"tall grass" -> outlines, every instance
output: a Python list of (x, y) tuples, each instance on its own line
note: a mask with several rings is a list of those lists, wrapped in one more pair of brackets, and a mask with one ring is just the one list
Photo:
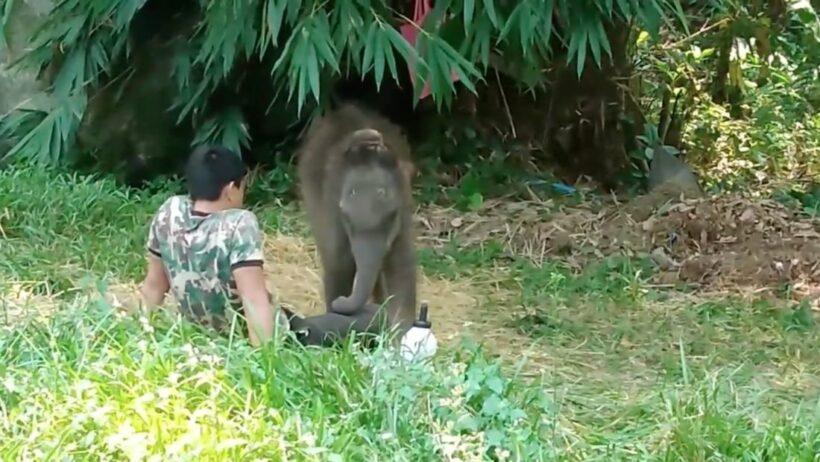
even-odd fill
[[(608, 265), (580, 277), (555, 269), (512, 265), (508, 277), (522, 288), (510, 305), (533, 311), (541, 321), (521, 328), (542, 337), (541, 349), (554, 355), (537, 380), (526, 380), (517, 373), (517, 357), (490, 359), (493, 353), (466, 338), (443, 350), (432, 364), (411, 365), (394, 362), (386, 351), (363, 353), (352, 340), (337, 349), (307, 349), (280, 342), (255, 351), (242, 341), (218, 337), (163, 312), (146, 317), (116, 314), (102, 296), (79, 290), (85, 280), (135, 280), (142, 274), (146, 225), (154, 209), (179, 186), (168, 184), (143, 192), (122, 190), (110, 181), (13, 167), (0, 172), (0, 297), (5, 301), (10, 286), (27, 285), (45, 296), (28, 301), (33, 312), (44, 299), (59, 306), (55, 315), (0, 328), (0, 458), (4, 460), (290, 460), (321, 461), (624, 460), (695, 461), (699, 460), (814, 461), (820, 452), (820, 386), (816, 327), (810, 323), (788, 323), (759, 307), (751, 314), (741, 301), (675, 307), (644, 287), (629, 264)], [(447, 277), (468, 278), (493, 260), (470, 251), (441, 257), (427, 251), (425, 267)], [(301, 229), (291, 210), (270, 206), (256, 208), (265, 226), (287, 232)]]

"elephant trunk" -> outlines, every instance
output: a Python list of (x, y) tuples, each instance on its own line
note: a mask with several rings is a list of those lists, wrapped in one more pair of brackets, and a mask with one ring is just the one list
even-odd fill
[(350, 296), (352, 304), (359, 307), (364, 306), (372, 293), (382, 269), (381, 266), (387, 250), (387, 246), (383, 235), (374, 236), (360, 235), (351, 238), (351, 248), (356, 265), (356, 273), (353, 288)]

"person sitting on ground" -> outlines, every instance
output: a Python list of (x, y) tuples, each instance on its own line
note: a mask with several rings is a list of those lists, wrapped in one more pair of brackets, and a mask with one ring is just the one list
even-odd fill
[[(187, 318), (225, 333), (231, 322), (230, 310), (244, 315), (251, 344), (257, 346), (272, 337), (274, 330), (274, 312), (268, 292), (264, 284), (262, 234), (255, 214), (243, 208), (248, 169), (237, 154), (221, 146), (203, 146), (194, 150), (187, 163), (185, 174), (189, 194), (173, 196), (166, 200), (152, 218), (147, 245), (148, 254), (147, 273), (140, 289), (142, 299), (147, 307), (151, 308), (162, 303), (166, 294), (170, 290), (178, 302), (180, 312)], [(280, 328), (288, 328), (287, 318), (279, 313)]]
[(342, 337), (351, 330), (371, 331), (374, 313), (367, 310), (355, 318), (332, 313), (304, 319), (283, 308), (274, 309), (264, 278), (263, 236), (255, 214), (243, 208), (248, 170), (237, 153), (220, 146), (203, 146), (194, 150), (187, 163), (185, 174), (189, 194), (173, 196), (164, 202), (151, 221), (146, 247), (148, 252), (147, 273), (140, 287), (140, 297), (148, 309), (161, 305), (169, 289), (178, 302), (180, 312), (187, 318), (226, 334), (232, 323), (233, 314), (239, 314), (237, 325), (245, 324), (251, 345), (258, 346), (273, 337), (275, 328), (274, 321), (276, 317), (280, 330), (292, 329), (302, 333), (296, 337), (304, 344), (328, 344), (329, 333)]

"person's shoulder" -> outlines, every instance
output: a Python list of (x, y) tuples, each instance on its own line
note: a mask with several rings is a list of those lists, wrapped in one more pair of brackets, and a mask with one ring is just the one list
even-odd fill
[(248, 209), (230, 209), (220, 213), (223, 223), (227, 224), (231, 234), (231, 246), (235, 249), (239, 249), (247, 247), (254, 248), (260, 245), (263, 238), (261, 229), (256, 215)]
[(166, 212), (177, 211), (182, 210), (190, 206), (190, 201), (187, 195), (175, 195), (174, 196), (168, 197), (158, 209), (161, 212)]
[(187, 196), (181, 195), (178, 195), (167, 198), (156, 211), (154, 217), (154, 221), (155, 225), (168, 224), (173, 221), (175, 217), (181, 216), (185, 214), (186, 208), (190, 208), (190, 202)]
[(261, 232), (261, 228), (257, 216), (249, 209), (231, 209), (221, 212), (221, 218), (228, 226), (232, 230), (234, 235), (238, 236), (242, 239), (257, 239)]
[(244, 209), (237, 208), (223, 211), (222, 213), (223, 219), (237, 225), (247, 225), (258, 226), (258, 219), (254, 212)]

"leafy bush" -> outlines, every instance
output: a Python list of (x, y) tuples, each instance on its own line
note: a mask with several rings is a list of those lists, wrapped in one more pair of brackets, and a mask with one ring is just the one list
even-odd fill
[[(402, 64), (415, 63), (414, 78), (419, 82), (428, 82), (437, 105), (451, 102), (454, 89), (451, 74), (471, 91), (496, 57), (502, 60), (500, 67), (529, 88), (544, 82), (543, 68), (558, 56), (574, 62), (579, 75), (590, 57), (596, 65), (613, 52), (605, 29), (637, 21), (654, 33), (673, 11), (682, 18), (677, 0), (654, 0), (581, 2), (570, 0), (525, 0), (513, 2), (498, 0), (437, 1), (421, 26), (415, 46), (410, 45), (399, 32), (404, 2), (382, 0), (333, 2), (273, 0), (250, 2), (239, 0), (209, 0), (160, 4), (162, 0), (59, 0), (43, 25), (32, 36), (32, 48), (21, 64), (48, 71), (56, 106), (49, 112), (30, 112), (5, 119), (0, 133), (14, 134), (21, 125), (35, 123), (35, 128), (24, 130), (10, 154), (47, 162), (64, 160), (87, 108), (89, 92), (128, 74), (140, 53), (158, 37), (176, 36), (185, 39), (172, 44), (172, 73), (176, 94), (171, 104), (179, 124), (190, 125), (196, 130), (195, 141), (216, 140), (234, 149), (248, 147), (253, 135), (248, 129), (247, 113), (234, 104), (217, 104), (213, 98), (223, 90), (233, 87), (246, 65), (256, 63), (270, 75), (269, 88), (288, 88), (287, 101), (295, 97), (299, 115), (311, 96), (316, 104), (327, 100), (327, 85), (344, 74), (372, 75), (380, 86), (387, 72), (397, 81)], [(145, 19), (150, 9), (169, 8), (153, 15), (154, 21)], [(10, 12), (15, 0), (4, 0), (3, 12)], [(415, 96), (419, 95), (423, 85), (415, 85)]]
[(701, 30), (690, 37), (673, 30), (666, 31), (660, 43), (653, 43), (646, 34), (638, 39), (636, 57), (641, 77), (643, 105), (664, 139), (687, 153), (687, 159), (697, 166), (708, 184), (725, 188), (759, 186), (785, 181), (797, 182), (820, 176), (820, 115), (820, 85), (818, 81), (820, 63), (820, 16), (808, 2), (782, 2), (761, 4), (745, 2), (722, 1), (687, 10), (688, 20)]

